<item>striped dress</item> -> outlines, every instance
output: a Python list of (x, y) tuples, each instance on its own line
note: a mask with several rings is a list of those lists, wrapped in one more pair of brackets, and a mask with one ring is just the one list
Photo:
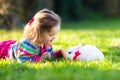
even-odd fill
[[(10, 40), (6, 41), (0, 42), (0, 58), (5, 58), (3, 59), (9, 58), (11, 60), (17, 60), (19, 62), (23, 62), (27, 61), (32, 62), (37, 62), (41, 60), (41, 55), (45, 53), (45, 52), (49, 52), (52, 56), (57, 58), (58, 56), (59, 58), (59, 51), (55, 52), (54, 53), (51, 45), (46, 45), (45, 43), (43, 47), (41, 47), (32, 45), (28, 40), (24, 39), (22, 41), (18, 42)], [(2, 51), (3, 50), (5, 51)]]

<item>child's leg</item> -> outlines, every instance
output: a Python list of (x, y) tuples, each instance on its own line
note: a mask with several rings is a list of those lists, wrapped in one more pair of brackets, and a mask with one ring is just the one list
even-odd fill
[(6, 40), (8, 41), (4, 41), (0, 42), (0, 58), (3, 58), (4, 59), (9, 57), (8, 52), (9, 49), (12, 44), (16, 42), (17, 41), (11, 40)]

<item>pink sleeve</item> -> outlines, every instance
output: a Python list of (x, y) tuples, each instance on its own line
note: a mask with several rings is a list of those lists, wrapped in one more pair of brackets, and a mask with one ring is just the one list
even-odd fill
[(34, 56), (33, 59), (34, 62), (39, 62), (41, 59), (41, 57), (39, 53), (38, 55)]

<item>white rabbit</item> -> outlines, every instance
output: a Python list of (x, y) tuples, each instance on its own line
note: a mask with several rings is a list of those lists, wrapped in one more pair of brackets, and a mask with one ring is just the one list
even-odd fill
[(81, 61), (85, 61), (98, 60), (104, 60), (104, 56), (102, 52), (101, 53), (100, 48), (99, 50), (96, 46), (92, 45), (84, 45), (83, 47), (81, 43), (80, 45), (74, 46), (68, 49), (65, 53), (67, 59), (76, 60)]

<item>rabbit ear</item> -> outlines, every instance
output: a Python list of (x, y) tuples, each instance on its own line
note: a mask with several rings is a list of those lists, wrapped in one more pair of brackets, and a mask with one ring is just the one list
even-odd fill
[(80, 49), (82, 46), (82, 44), (79, 44), (77, 47), (77, 49)]
[(80, 44), (77, 46), (81, 47), (84, 45)]

